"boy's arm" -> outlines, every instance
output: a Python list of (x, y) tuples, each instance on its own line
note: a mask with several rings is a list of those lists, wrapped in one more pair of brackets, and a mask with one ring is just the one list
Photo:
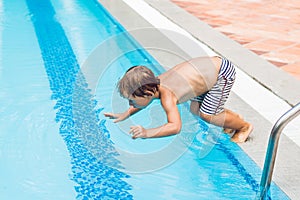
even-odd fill
[(130, 116), (134, 114), (140, 110), (142, 109), (137, 108), (132, 107), (134, 106), (130, 106), (128, 110), (123, 113), (104, 113), (105, 117), (108, 117), (112, 119), (116, 119), (113, 121), (116, 123), (120, 121), (122, 121), (126, 119)]
[(130, 132), (132, 135), (132, 139), (139, 138), (150, 138), (163, 137), (173, 135), (179, 133), (181, 129), (181, 121), (179, 112), (177, 106), (177, 100), (174, 95), (175, 94), (167, 92), (170, 93), (165, 95), (165, 94), (161, 96), (161, 103), (166, 113), (168, 122), (165, 124), (159, 127), (149, 129), (145, 129), (141, 126), (133, 126), (130, 128)]

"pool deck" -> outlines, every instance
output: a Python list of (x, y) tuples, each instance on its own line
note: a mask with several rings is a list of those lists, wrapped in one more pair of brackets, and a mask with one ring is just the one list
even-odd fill
[(271, 63), (275, 66), (290, 74), (299, 80), (300, 80), (300, 60), (299, 56), (300, 52), (300, 1), (292, 0), (285, 0), (275, 1), (271, 0), (263, 1), (250, 1), (230, 0), (232, 1), (220, 0), (205, 1), (197, 0), (171, 0), (177, 5), (198, 18), (208, 24), (216, 30), (224, 34), (230, 38), (236, 41), (244, 47), (250, 50)]
[[(198, 53), (196, 43), (204, 48), (208, 48), (208, 51), (199, 50), (199, 54), (208, 54), (213, 53), (224, 56), (233, 62), (238, 66), (238, 77), (229, 100), (227, 107), (243, 115), (245, 119), (253, 124), (255, 128), (249, 141), (239, 145), (256, 163), (259, 167), (263, 167), (268, 140), (272, 127), (278, 118), (289, 109), (300, 101), (300, 92), (298, 92), (300, 87), (300, 82), (297, 75), (288, 73), (282, 68), (274, 65), (281, 65), (275, 62), (269, 62), (266, 55), (256, 53), (247, 45), (232, 37), (233, 34), (228, 34), (224, 31), (210, 25), (210, 22), (201, 19), (197, 14), (192, 4), (182, 4), (186, 1), (152, 0), (139, 1), (133, 0), (114, 1), (104, 0), (99, 0), (120, 23), (128, 30), (132, 30), (131, 33), (163, 66), (170, 66), (178, 64), (179, 60), (191, 57)], [(284, 130), (280, 140), (275, 167), (273, 175), (273, 181), (292, 199), (300, 199), (300, 126), (299, 117), (291, 122)], [(287, 66), (290, 64), (285, 61), (283, 65)], [(161, 29), (172, 30), (174, 31), (165, 31)], [(194, 9), (193, 13), (190, 9)]]

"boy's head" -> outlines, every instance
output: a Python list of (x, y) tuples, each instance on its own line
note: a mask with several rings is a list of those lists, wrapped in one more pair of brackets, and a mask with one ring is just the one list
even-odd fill
[(154, 73), (151, 70), (144, 66), (134, 66), (127, 70), (127, 71), (120, 81), (118, 83), (118, 89), (120, 93), (120, 95), (128, 99), (132, 97), (148, 97), (154, 95), (157, 90), (158, 92), (159, 80), (159, 79), (155, 77)]

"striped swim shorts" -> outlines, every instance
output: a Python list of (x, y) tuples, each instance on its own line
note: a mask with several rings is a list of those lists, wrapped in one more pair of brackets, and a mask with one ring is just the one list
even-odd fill
[(195, 98), (191, 99), (192, 101), (196, 101), (200, 103), (200, 112), (210, 115), (215, 115), (220, 113), (224, 111), (224, 107), (225, 103), (229, 96), (229, 94), (234, 83), (235, 79), (235, 75), (236, 73), (234, 64), (225, 58), (222, 58), (222, 62), (218, 76), (218, 78), (216, 84), (207, 92)]

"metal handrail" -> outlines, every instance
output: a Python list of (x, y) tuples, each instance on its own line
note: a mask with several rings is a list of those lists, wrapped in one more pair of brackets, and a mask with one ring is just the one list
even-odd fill
[(289, 110), (284, 114), (280, 117), (273, 127), (270, 135), (269, 140), (264, 166), (261, 180), (260, 185), (260, 192), (259, 197), (258, 199), (262, 200), (266, 199), (269, 190), (273, 172), (277, 151), (279, 138), (284, 127), (292, 120), (297, 117), (300, 113), (300, 103), (298, 103), (298, 104)]

